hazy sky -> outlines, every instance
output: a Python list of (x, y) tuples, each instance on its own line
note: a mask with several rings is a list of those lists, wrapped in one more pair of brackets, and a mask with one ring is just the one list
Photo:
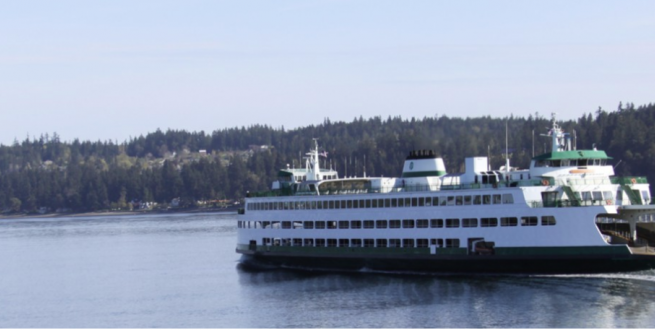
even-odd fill
[(444, 115), (455, 117), (545, 115), (556, 111), (561, 119), (574, 119), (599, 107), (614, 111), (620, 101), (643, 105), (655, 100), (655, 1), (311, 1), (146, 1), (63, 1), (0, 0), (0, 145), (56, 131), (63, 140), (124, 140), (162, 128), (209, 132), (220, 128), (264, 124), (287, 129), (320, 123), (327, 117), (334, 121), (350, 121), (356, 117), (390, 116), (417, 117)]

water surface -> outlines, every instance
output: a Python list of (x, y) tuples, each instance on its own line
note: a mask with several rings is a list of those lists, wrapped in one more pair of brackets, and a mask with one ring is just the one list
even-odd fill
[(238, 328), (315, 327), (399, 327), (403, 328), (446, 327), (450, 328), (473, 327), (655, 327), (655, 271), (577, 276), (449, 276), (363, 273), (347, 274), (296, 272), (278, 270), (259, 272), (245, 271), (238, 266), (239, 255), (234, 252), (236, 243), (235, 214), (174, 214), (165, 215), (122, 216), (0, 220), (0, 328), (87, 328), (162, 327), (177, 328), (234, 327)]

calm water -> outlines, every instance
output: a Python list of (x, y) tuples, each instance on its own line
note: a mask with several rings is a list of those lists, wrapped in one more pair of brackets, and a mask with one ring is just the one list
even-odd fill
[(238, 268), (239, 257), (235, 252), (235, 216), (222, 214), (175, 215), (0, 220), (0, 327), (20, 328), (31, 327), (45, 328), (204, 327), (270, 328), (285, 327), (449, 327), (655, 327), (655, 271), (614, 275), (525, 277), (515, 276), (432, 276), (405, 274), (313, 274), (282, 271), (248, 272)]

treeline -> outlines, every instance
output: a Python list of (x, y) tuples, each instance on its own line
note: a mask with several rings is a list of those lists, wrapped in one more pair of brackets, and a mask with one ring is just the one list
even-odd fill
[[(0, 212), (31, 212), (41, 208), (81, 211), (128, 208), (131, 201), (170, 203), (173, 198), (179, 198), (188, 206), (200, 200), (241, 199), (247, 191), (267, 190), (280, 168), (304, 166), (302, 158), (312, 145), (312, 138), (318, 138), (320, 146), (328, 152), (328, 162), (322, 166), (337, 169), (341, 176), (398, 176), (404, 160), (409, 150), (430, 149), (443, 157), (449, 173), (463, 172), (464, 157), (488, 156), (494, 169), (504, 164), (507, 130), (509, 138), (507, 147), (512, 165), (526, 168), (533, 155), (550, 151), (550, 140), (540, 136), (551, 127), (550, 118), (536, 113), (527, 117), (490, 118), (453, 118), (445, 116), (405, 119), (398, 117), (364, 119), (360, 117), (348, 123), (326, 120), (321, 124), (292, 130), (274, 129), (265, 125), (217, 130), (211, 133), (161, 130), (120, 143), (80, 141), (62, 142), (56, 133), (13, 143), (10, 147), (0, 145)], [(616, 111), (599, 110), (584, 115), (577, 120), (560, 122), (566, 132), (575, 132), (577, 149), (589, 149), (594, 145), (612, 157), (618, 175), (647, 175), (651, 183), (655, 180), (655, 119), (655, 105), (636, 106), (619, 104)]]

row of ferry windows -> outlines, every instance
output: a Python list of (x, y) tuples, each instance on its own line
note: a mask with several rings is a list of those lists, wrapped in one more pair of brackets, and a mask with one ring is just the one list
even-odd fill
[[(493, 217), (485, 218), (470, 218), (424, 219), (384, 220), (363, 220), (318, 221), (283, 221), (279, 222), (261, 221), (239, 221), (238, 228), (259, 228), (290, 229), (294, 228), (305, 229), (373, 229), (400, 228), (458, 228), (462, 227), (466, 228), (477, 227), (496, 227), (500, 226), (504, 227), (519, 226), (537, 226), (539, 223), (539, 218), (535, 216), (525, 216), (520, 218), (514, 217), (505, 217), (497, 218)], [(554, 216), (541, 216), (541, 226), (552, 226), (556, 225), (556, 220)]]
[(426, 248), (433, 245), (439, 248), (456, 248), (460, 247), (460, 240), (455, 238), (443, 239), (432, 239), (422, 238), (416, 239), (410, 238), (400, 239), (396, 238), (388, 239), (362, 239), (358, 238), (352, 239), (339, 239), (307, 238), (303, 239), (299, 238), (263, 238), (263, 245), (270, 246), (284, 246), (327, 247), (374, 247), (405, 248), (422, 247)]
[(410, 207), (437, 206), (476, 205), (507, 204), (513, 204), (514, 202), (512, 194), (492, 194), (488, 195), (467, 195), (436, 197), (419, 197), (391, 198), (348, 200), (299, 201), (281, 202), (249, 202), (247, 208), (249, 210), (298, 210), (321, 209), (345, 209), (368, 208)]

